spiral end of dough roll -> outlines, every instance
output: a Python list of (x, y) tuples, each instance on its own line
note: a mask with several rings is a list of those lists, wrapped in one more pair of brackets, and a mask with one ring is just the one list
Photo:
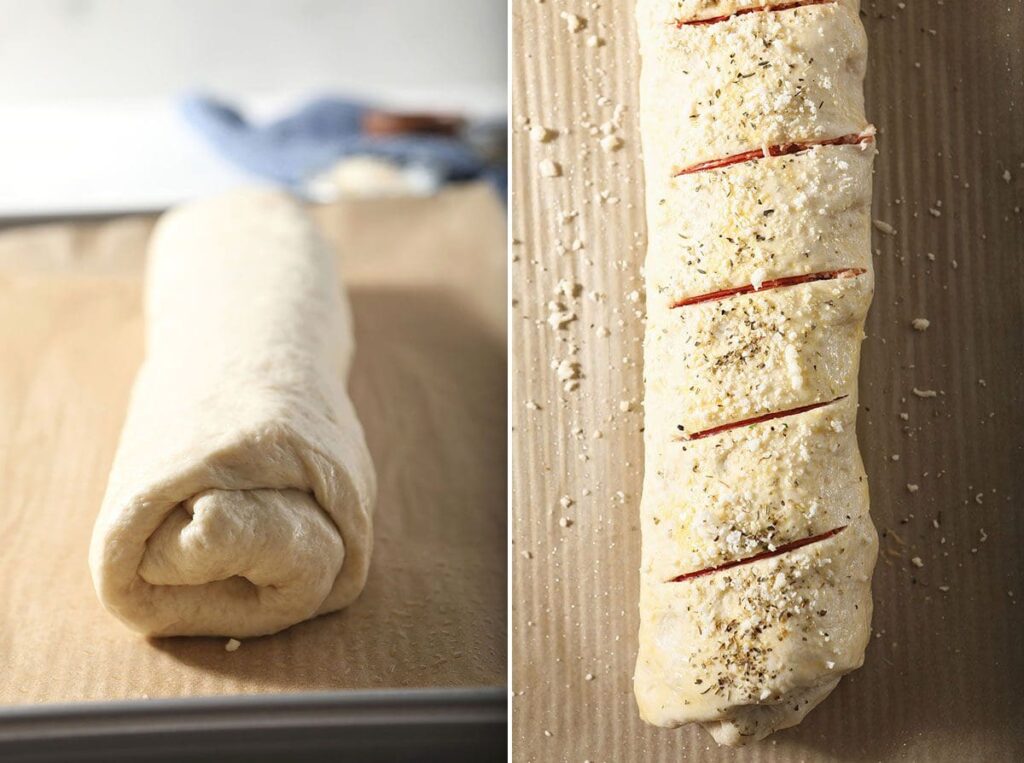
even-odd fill
[(376, 480), (362, 429), (345, 387), (353, 346), (350, 314), (334, 268), (334, 258), (299, 205), (276, 190), (238, 192), (176, 209), (160, 220), (151, 242), (146, 287), (146, 357), (136, 379), (119, 446), (93, 536), (89, 565), (103, 606), (134, 629), (151, 636), (190, 635), (249, 637), (269, 634), (352, 603), (364, 587), (369, 564)]
[(344, 560), (344, 544), (338, 531), (310, 495), (296, 490), (209, 490), (176, 507), (150, 537), (138, 572), (142, 580), (153, 586), (190, 586), (194, 594), (213, 597), (241, 608), (258, 608), (311, 618), (330, 591)]

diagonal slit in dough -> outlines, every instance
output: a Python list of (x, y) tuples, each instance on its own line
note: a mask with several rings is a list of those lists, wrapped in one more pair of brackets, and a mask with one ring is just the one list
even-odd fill
[(801, 140), (767, 146), (713, 159), (688, 166), (673, 172), (675, 177), (719, 168), (764, 158), (796, 154), (818, 146), (854, 145), (858, 144), (867, 145), (874, 141), (874, 127), (862, 132), (846, 134), (835, 138), (816, 140)]
[(833, 399), (814, 403), (780, 411), (773, 412), (748, 419), (740, 420), (697, 432), (679, 439), (686, 441), (697, 440), (737, 428), (753, 425), (780, 418), (797, 415), (840, 402), (848, 396), (844, 395)]
[(728, 14), (704, 18), (679, 19), (675, 25), (680, 28), (687, 26), (708, 25), (723, 22), (738, 16), (759, 12), (779, 12), (808, 6), (830, 4), (836, 0), (794, 0), (790, 2), (778, 3), (767, 3), (760, 5), (739, 8)]
[(672, 309), (700, 303), (716, 301), (735, 296), (819, 281), (858, 277), (866, 273), (866, 268), (845, 268), (837, 270), (826, 271), (766, 280), (756, 287), (751, 283), (740, 286), (697, 295), (680, 300), (672, 304)]
[(744, 558), (724, 563), (723, 564), (685, 573), (667, 581), (671, 583), (684, 582), (690, 580), (781, 555), (815, 543), (821, 542), (837, 535), (847, 528), (846, 524), (826, 532), (786, 543), (777, 547), (773, 550), (766, 551)]

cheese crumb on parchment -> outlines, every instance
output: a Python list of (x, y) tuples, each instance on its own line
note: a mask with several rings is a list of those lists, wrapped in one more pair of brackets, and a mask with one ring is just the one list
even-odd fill
[(873, 220), (873, 226), (879, 231), (887, 235), (896, 235), (897, 231), (892, 225), (884, 221), (877, 219)]
[(554, 135), (554, 132), (548, 128), (538, 124), (530, 127), (529, 134), (532, 140), (538, 143), (546, 143), (553, 139)]
[(538, 171), (541, 176), (547, 178), (554, 178), (562, 176), (562, 168), (560, 164), (550, 159), (542, 159), (538, 165)]
[(561, 360), (555, 367), (557, 377), (560, 381), (564, 382), (580, 378), (581, 367), (579, 363), (568, 360)]
[(556, 294), (572, 299), (578, 296), (582, 291), (582, 287), (580, 284), (564, 278), (559, 280), (556, 286)]
[(552, 329), (557, 331), (564, 330), (569, 323), (576, 320), (576, 316), (574, 312), (562, 303), (555, 301), (548, 302), (548, 315), (547, 322)]
[(576, 33), (585, 28), (587, 22), (584, 18), (576, 14), (562, 11), (559, 16), (565, 21), (567, 29), (571, 33)]

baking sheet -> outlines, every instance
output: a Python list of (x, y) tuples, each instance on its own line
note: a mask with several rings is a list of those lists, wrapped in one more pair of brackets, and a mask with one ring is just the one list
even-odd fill
[[(1023, 513), (1024, 345), (1024, 193), (1024, 4), (917, 0), (864, 0), (862, 15), (870, 41), (867, 111), (879, 128), (873, 216), (895, 232), (875, 231), (877, 287), (863, 350), (859, 431), (882, 548), (874, 579), (874, 633), (864, 667), (850, 677), (798, 727), (745, 750), (719, 749), (701, 729), (657, 730), (640, 722), (630, 686), (636, 651), (639, 548), (638, 506), (642, 471), (642, 262), (644, 254), (643, 177), (636, 120), (638, 59), (632, 0), (606, 2), (513, 0), (513, 220), (512, 312), (513, 394), (513, 748), (518, 761), (939, 761), (1024, 759), (1024, 598)], [(563, 360), (579, 363), (579, 389), (566, 393), (557, 366)], [(554, 300), (578, 315), (561, 333), (547, 322)], [(598, 142), (608, 130), (623, 140), (620, 150), (605, 150)], [(561, 176), (543, 177), (539, 164), (546, 159), (560, 163)], [(571, 299), (557, 286), (562, 278), (580, 287)], [(547, 127), (543, 142), (529, 136), (529, 126)], [(915, 317), (931, 321), (923, 333), (911, 329)], [(619, 107), (621, 125), (604, 127)], [(917, 397), (913, 387), (937, 396)]]
[(506, 749), (507, 695), (502, 687), (470, 689), (359, 690), (285, 694), (92, 702), (19, 706), (0, 708), (0, 758), (6, 762), (65, 763), (69, 760), (108, 763), (145, 760), (177, 763), (215, 760), (227, 763), (300, 763), (352, 759), (367, 763), (422, 759), (424, 750), (447, 763), (470, 763), (498, 759)]
[(356, 319), (357, 353), (350, 386), (379, 475), (375, 552), (366, 591), (352, 607), (268, 637), (244, 641), (239, 651), (227, 653), (222, 638), (144, 640), (103, 612), (92, 590), (86, 559), (89, 538), (124, 415), (129, 387), (141, 356), (140, 275), (152, 217), (12, 229), (0, 235), (0, 527), (4, 540), (0, 562), (0, 706), (32, 703), (371, 688), (502, 686), (506, 676), (506, 502), (505, 217), (499, 201), (487, 186), (453, 188), (432, 199), (350, 202), (315, 209), (315, 217), (338, 248)]

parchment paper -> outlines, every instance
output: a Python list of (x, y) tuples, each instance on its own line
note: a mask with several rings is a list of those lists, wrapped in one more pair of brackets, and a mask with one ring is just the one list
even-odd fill
[(91, 586), (86, 560), (88, 542), (126, 407), (126, 397), (141, 354), (140, 274), (152, 217), (18, 228), (0, 235), (0, 705), (79, 700), (366, 688), (503, 686), (506, 674), (506, 493), (505, 214), (489, 187), (474, 186), (446, 191), (435, 199), (351, 202), (316, 209), (315, 217), (339, 249), (356, 319), (357, 351), (351, 387), (380, 479), (375, 551), (367, 588), (355, 605), (273, 636), (245, 641), (237, 652), (226, 653), (224, 639), (143, 639), (103, 612)]
[[(642, 472), (642, 302), (637, 301), (645, 243), (643, 177), (636, 121), (637, 46), (632, 1), (513, 0), (513, 235), (518, 241), (513, 268), (513, 504), (513, 749), (517, 761), (1007, 761), (1024, 759), (1024, 465), (1024, 213), (1024, 53), (1024, 4), (1016, 0), (988, 3), (953, 0), (863, 0), (863, 16), (870, 43), (867, 89), (868, 116), (880, 127), (873, 217), (896, 230), (892, 235), (875, 231), (877, 287), (863, 350), (859, 439), (869, 475), (872, 516), (884, 538), (874, 578), (874, 636), (863, 668), (852, 675), (798, 727), (744, 750), (719, 749), (701, 729), (660, 730), (639, 721), (631, 686), (636, 650), (639, 549), (638, 506)], [(578, 317), (561, 332), (551, 329), (549, 301), (561, 302)], [(579, 362), (579, 390), (565, 393), (556, 362)], [(541, 177), (539, 163), (546, 158), (561, 164), (561, 177)], [(624, 141), (620, 149), (607, 151), (598, 143), (608, 129)], [(544, 143), (530, 137), (525, 119), (551, 130)], [(556, 293), (560, 279), (579, 284), (579, 297)], [(932, 322), (923, 333), (910, 327), (916, 317)], [(619, 106), (622, 126), (608, 125)], [(937, 396), (915, 397), (913, 387)]]

